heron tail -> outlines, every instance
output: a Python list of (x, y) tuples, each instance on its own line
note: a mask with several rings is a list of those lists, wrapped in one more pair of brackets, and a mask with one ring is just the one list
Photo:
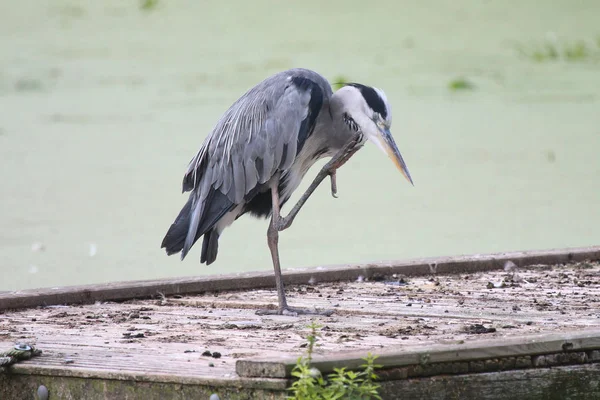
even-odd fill
[(218, 250), (218, 242), (219, 234), (215, 229), (211, 229), (206, 233), (204, 234), (202, 247), (201, 258), (201, 263), (207, 262), (205, 263), (209, 265), (215, 261), (217, 256)]
[(185, 258), (191, 248), (203, 233), (205, 233), (206, 229), (202, 229), (201, 225), (204, 209), (204, 200), (195, 199), (193, 194), (192, 194), (169, 229), (163, 240), (161, 247), (165, 248), (168, 255), (170, 255), (181, 252), (181, 261)]
[(191, 197), (184, 206), (173, 223), (170, 227), (163, 240), (160, 248), (165, 248), (167, 254), (170, 255), (178, 253), (183, 250), (184, 244), (189, 230), (191, 209), (192, 205), (192, 199)]
[(190, 249), (199, 238), (204, 234), (201, 257), (201, 262), (210, 264), (216, 260), (218, 249), (218, 242), (219, 234), (215, 228), (215, 226), (224, 214), (233, 209), (234, 205), (228, 198), (217, 190), (210, 190), (209, 194), (204, 201), (198, 201), (194, 202), (194, 194), (192, 194), (169, 229), (162, 242), (161, 247), (165, 249), (167, 254), (170, 255), (181, 252), (181, 258), (184, 259)]

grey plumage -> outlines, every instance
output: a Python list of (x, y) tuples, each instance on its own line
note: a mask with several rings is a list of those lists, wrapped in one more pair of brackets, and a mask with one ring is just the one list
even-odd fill
[(272, 213), (271, 185), (274, 181), (280, 197), (280, 207), (287, 201), (310, 167), (320, 158), (335, 155), (359, 129), (380, 146), (395, 145), (390, 137), (375, 137), (373, 132), (389, 132), (391, 117), (389, 105), (383, 91), (358, 84), (351, 84), (333, 94), (331, 87), (327, 80), (317, 73), (306, 69), (293, 69), (273, 75), (246, 92), (225, 112), (188, 166), (183, 179), (183, 192), (191, 191), (189, 199), (168, 231), (162, 243), (168, 255), (180, 252), (183, 259), (197, 240), (204, 235), (200, 262), (212, 263), (217, 257), (218, 239), (224, 228), (245, 213), (266, 217)]
[[(250, 201), (252, 197), (262, 190), (266, 190), (266, 184), (276, 172), (287, 172), (296, 159), (298, 151), (310, 133), (301, 130), (303, 122), (306, 130), (312, 130), (322, 107), (327, 106), (332, 92), (330, 85), (324, 78), (315, 72), (303, 69), (294, 69), (277, 74), (263, 81), (248, 91), (225, 112), (190, 163), (183, 178), (183, 192), (191, 191), (189, 200), (163, 240), (162, 246), (171, 254), (181, 251), (183, 259), (198, 238), (211, 230), (225, 214), (232, 211), (236, 206)], [(202, 259), (212, 263), (216, 255), (218, 231), (213, 231), (203, 245)], [(240, 209), (239, 212), (253, 211)], [(181, 238), (185, 231), (185, 239)]]

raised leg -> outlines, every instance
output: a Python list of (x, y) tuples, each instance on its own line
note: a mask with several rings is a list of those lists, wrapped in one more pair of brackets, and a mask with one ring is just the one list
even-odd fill
[(274, 310), (258, 310), (256, 314), (263, 315), (324, 315), (328, 316), (332, 314), (333, 310), (302, 309), (289, 307), (286, 300), (285, 291), (281, 269), (278, 246), (279, 231), (286, 229), (291, 225), (295, 217), (306, 201), (327, 175), (331, 176), (331, 184), (332, 194), (335, 198), (337, 190), (335, 176), (336, 170), (340, 167), (359, 149), (360, 135), (353, 139), (323, 167), (310, 186), (290, 212), (287, 217), (283, 218), (280, 214), (280, 205), (278, 188), (279, 184), (279, 175), (274, 177), (271, 184), (272, 202), (272, 215), (267, 234), (267, 239), (273, 262), (278, 298), (278, 309)]
[(295, 217), (314, 191), (327, 176), (331, 176), (331, 188), (333, 197), (337, 197), (336, 171), (350, 159), (353, 154), (360, 149), (361, 145), (362, 134), (359, 133), (342, 148), (329, 162), (324, 165), (310, 185), (286, 217), (279, 217), (276, 227), (280, 231), (287, 229), (292, 223)]

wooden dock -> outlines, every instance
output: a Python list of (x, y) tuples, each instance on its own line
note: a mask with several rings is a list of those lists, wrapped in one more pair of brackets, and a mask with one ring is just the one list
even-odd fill
[[(296, 306), (335, 309), (334, 316), (314, 318), (320, 326), (314, 365), (325, 373), (338, 366), (358, 367), (369, 352), (378, 356), (383, 399), (599, 399), (600, 391), (600, 247), (575, 249), (437, 258), (401, 262), (329, 267), (286, 271), (289, 302)], [(305, 350), (311, 317), (257, 316), (254, 310), (277, 302), (273, 278), (268, 272), (215, 277), (187, 278), (0, 293), (0, 351), (18, 342), (31, 343), (44, 352), (41, 356), (13, 365), (0, 374), (0, 400), (32, 399), (40, 385), (47, 386), (51, 399), (208, 399), (213, 392), (223, 399), (285, 399), (292, 367)]]

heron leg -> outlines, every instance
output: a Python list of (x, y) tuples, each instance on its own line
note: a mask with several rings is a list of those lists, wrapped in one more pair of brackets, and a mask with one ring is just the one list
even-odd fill
[(277, 228), (277, 222), (280, 218), (279, 197), (277, 187), (272, 187), (272, 200), (273, 208), (271, 220), (267, 232), (267, 239), (269, 248), (271, 253), (275, 276), (279, 307), (280, 310), (284, 310), (288, 308), (283, 280), (281, 270), (279, 253), (278, 248), (279, 231)]
[(336, 197), (337, 190), (336, 179), (336, 170), (346, 163), (350, 158), (361, 146), (361, 140), (362, 134), (359, 133), (340, 150), (321, 170), (317, 175), (309, 187), (286, 217), (282, 217), (280, 213), (280, 205), (278, 188), (280, 175), (275, 176), (271, 181), (272, 207), (272, 215), (267, 234), (267, 239), (272, 258), (274, 269), (278, 299), (278, 309), (274, 310), (258, 310), (256, 314), (263, 315), (324, 315), (328, 316), (332, 314), (334, 310), (324, 310), (293, 308), (288, 306), (285, 291), (281, 269), (278, 247), (279, 232), (290, 227), (295, 217), (307, 200), (318, 186), (327, 176), (331, 176), (331, 186), (332, 194)]
[(279, 253), (278, 248), (279, 229), (281, 217), (280, 214), (280, 206), (278, 189), (279, 179), (278, 176), (271, 185), (272, 201), (272, 215), (267, 234), (267, 241), (271, 253), (274, 270), (278, 300), (278, 308), (275, 310), (259, 310), (255, 313), (259, 315), (324, 315), (328, 316), (332, 314), (334, 310), (324, 310), (293, 308), (288, 306), (285, 291), (281, 270)]

